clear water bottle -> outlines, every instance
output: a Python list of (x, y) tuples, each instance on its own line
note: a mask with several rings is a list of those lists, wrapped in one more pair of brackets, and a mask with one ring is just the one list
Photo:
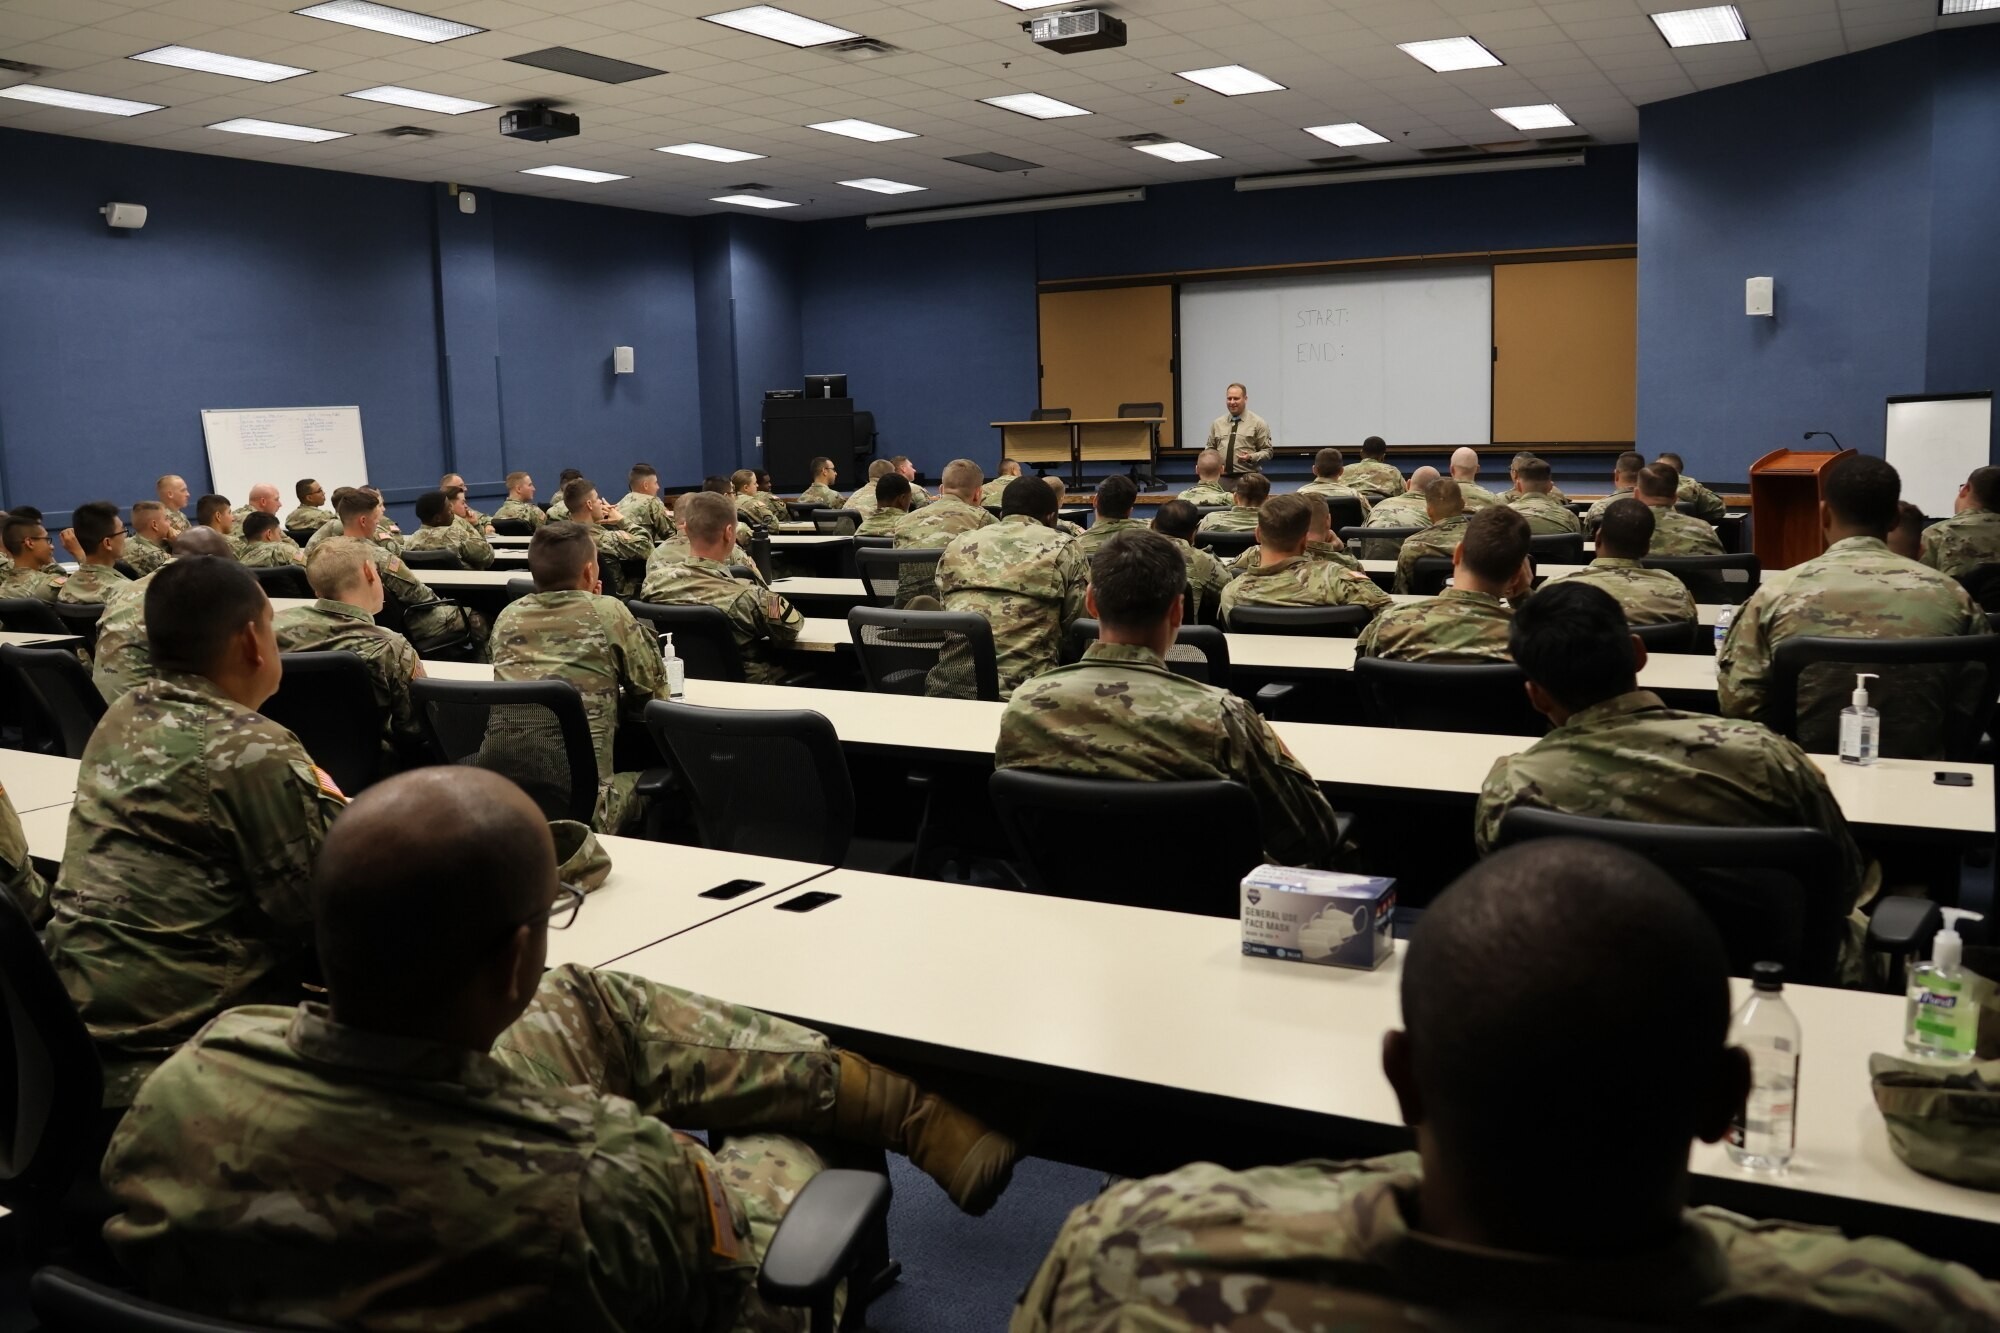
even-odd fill
[(1732, 605), (1725, 605), (1718, 611), (1714, 626), (1714, 648), (1717, 655), (1721, 653), (1730, 627), (1733, 622), (1737, 608)]
[(1783, 998), (1783, 967), (1778, 963), (1762, 962), (1753, 965), (1753, 994), (1734, 1014), (1729, 1031), (1729, 1043), (1746, 1051), (1751, 1061), (1751, 1085), (1746, 1103), (1733, 1120), (1724, 1143), (1733, 1163), (1752, 1171), (1783, 1172), (1795, 1149), (1797, 1096), (1801, 1054), (1800, 1024)]
[(670, 699), (683, 699), (685, 691), (685, 662), (676, 655), (671, 632), (661, 636), (663, 667)]

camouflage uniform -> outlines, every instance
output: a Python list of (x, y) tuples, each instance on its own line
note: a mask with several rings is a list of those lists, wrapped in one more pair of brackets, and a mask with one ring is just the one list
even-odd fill
[(165, 564), (170, 557), (170, 552), (146, 537), (136, 535), (128, 539), (123, 559), (142, 577), (153, 572)]
[(621, 526), (592, 523), (585, 525), (597, 550), (600, 581), (605, 595), (620, 599), (635, 597), (646, 576), (644, 570), (653, 548), (651, 539), (642, 531)]
[(1811, 827), (1828, 832), (1841, 852), (1843, 912), (1865, 902), (1876, 892), (1876, 873), (1855, 845), (1837, 803), (1818, 767), (1794, 744), (1756, 723), (1667, 708), (1653, 691), (1636, 690), (1577, 712), (1524, 751), (1497, 759), (1482, 786), (1475, 819), (1475, 836), (1482, 855), (1495, 847), (1502, 818), (1511, 807), (1524, 806), (1583, 816), (1652, 824), (1721, 827)]
[(1387, 461), (1362, 458), (1344, 468), (1341, 480), (1375, 503), (1404, 493), (1408, 485), (1399, 469)]
[(1663, 570), (1646, 569), (1635, 560), (1599, 556), (1581, 571), (1566, 578), (1564, 583), (1582, 583), (1602, 590), (1619, 603), (1629, 625), (1648, 625), (1677, 622), (1694, 622), (1698, 617), (1697, 607), (1686, 585), (1676, 576)]
[(1612, 493), (1593, 501), (1583, 515), (1584, 528), (1588, 531), (1594, 531), (1603, 520), (1604, 513), (1612, 503), (1620, 499), (1637, 498), (1633, 489), (1615, 489)]
[(490, 568), (495, 557), (492, 548), (467, 521), (456, 519), (448, 525), (419, 527), (404, 545), (403, 551), (443, 550), (451, 552), (469, 570), (482, 570)]
[(488, 641), (488, 627), (482, 617), (466, 608), (439, 604), (440, 599), (401, 559), (378, 543), (363, 543), (373, 559), (387, 599), (397, 604), (403, 615), (408, 639), (421, 652), (426, 646), (436, 644), (463, 627), (470, 631), (475, 648), (483, 655)]
[(49, 886), (34, 866), (26, 836), (16, 811), (4, 789), (0, 787), (0, 891), (28, 920), (30, 925), (39, 928), (45, 924), (50, 913)]
[(1677, 487), (1676, 503), (1693, 503), (1697, 505), (1696, 517), (1713, 525), (1720, 522), (1727, 514), (1727, 504), (1717, 495), (1699, 482), (1683, 476), (1679, 480)]
[(1312, 1161), (1233, 1172), (1202, 1162), (1153, 1179), (1123, 1182), (1072, 1213), (1012, 1318), (1010, 1333), (1402, 1333), (1406, 1330), (1531, 1329), (1539, 1330), (1820, 1328), (1961, 1331), (1992, 1328), (2000, 1314), (1995, 1288), (1962, 1265), (1936, 1261), (1885, 1238), (1850, 1241), (1833, 1229), (1754, 1221), (1712, 1206), (1688, 1210), (1675, 1240), (1646, 1255), (1598, 1263), (1453, 1245), (1411, 1230), (1418, 1211), (1420, 1159), (1407, 1153), (1359, 1162)]
[(1058, 517), (1055, 522), (1055, 530), (1064, 534), (1080, 540), (1086, 534), (1086, 529), (1073, 521)]
[(1396, 558), (1397, 564), (1394, 579), (1394, 592), (1412, 593), (1415, 560), (1425, 557), (1450, 557), (1462, 541), (1472, 518), (1472, 510), (1468, 510), (1444, 519), (1405, 539)]
[(547, 506), (545, 517), (547, 522), (568, 521), (570, 516), (568, 506), (559, 493)]
[(1006, 486), (1019, 479), (1019, 474), (1008, 474), (989, 478), (983, 483), (981, 505), (996, 510), (1002, 505)]
[(97, 644), (93, 655), (92, 680), (108, 704), (115, 704), (122, 695), (153, 676), (152, 661), (143, 618), (146, 591), (153, 575), (148, 574), (139, 579), (114, 586), (106, 598), (105, 609), (99, 619)]
[(19, 566), (10, 566), (0, 576), (0, 599), (31, 599), (51, 604), (57, 601), (70, 576), (59, 566), (54, 564), (33, 571)]
[[(1406, 492), (1387, 498), (1374, 505), (1364, 527), (1424, 528), (1430, 525), (1426, 498), (1418, 492)], [(1401, 544), (1386, 539), (1361, 541), (1359, 555), (1362, 560), (1395, 560)]]
[(1179, 493), (1176, 498), (1199, 507), (1207, 507), (1221, 505), (1231, 505), (1233, 501), (1232, 493), (1215, 482), (1198, 480), (1195, 484)]
[(1513, 611), (1500, 599), (1486, 593), (1447, 587), (1439, 595), (1414, 603), (1393, 605), (1380, 613), (1362, 632), (1357, 645), (1357, 656), (1416, 662), (1457, 663), (1511, 662), (1508, 640)]
[(1925, 528), (1921, 536), (1919, 562), (1953, 578), (1962, 577), (1983, 564), (2000, 563), (2000, 513), (1975, 508), (1958, 514)]
[(1020, 686), (1003, 712), (995, 763), (998, 768), (1022, 768), (1096, 778), (1143, 781), (1231, 780), (1245, 785), (1257, 803), (1266, 858), (1282, 864), (1327, 866), (1339, 843), (1335, 816), (1313, 779), (1246, 699), (1171, 672), (1156, 653), (1142, 646), (1094, 642), (1079, 662), (1049, 671)]
[[(493, 657), (495, 681), (565, 680), (577, 688), (582, 697), (596, 755), (599, 790), (593, 824), (600, 832), (616, 833), (638, 815), (637, 772), (614, 773), (613, 750), (621, 713), (635, 719), (648, 701), (667, 696), (659, 638), (615, 598), (577, 590), (532, 593), (509, 603), (496, 620)], [(532, 793), (551, 786), (558, 802), (568, 791), (568, 772), (547, 714), (537, 708), (515, 718), (493, 717), (481, 753), (482, 765), (507, 774)], [(560, 772), (542, 775), (552, 756)]]
[(678, 529), (670, 508), (659, 496), (629, 492), (615, 505), (628, 528), (642, 531), (655, 543), (669, 539), (676, 535)]
[(217, 1014), (238, 1004), (294, 1000), (310, 970), (312, 939), (306, 889), (315, 855), (340, 801), (323, 790), (313, 765), (291, 732), (227, 698), (204, 677), (163, 672), (120, 698), (98, 723), (82, 754), (47, 944), (55, 967), (98, 1047), (105, 1069), (104, 1106), (124, 1106), (152, 1068)]
[(375, 624), (369, 613), (354, 605), (322, 597), (309, 606), (288, 608), (274, 616), (274, 631), (282, 653), (345, 651), (358, 655), (368, 670), (377, 703), (387, 711), (382, 742), (384, 755), (392, 764), (419, 751), (425, 741), (411, 696), (410, 682), (421, 671), (417, 652), (403, 636)]
[(739, 492), (733, 496), (740, 523), (774, 528), (789, 520), (789, 514), (775, 497), (759, 492), (753, 494)]
[(1361, 605), (1378, 614), (1392, 603), (1368, 575), (1351, 570), (1335, 562), (1296, 556), (1248, 569), (1231, 581), (1221, 592), (1220, 611), (1224, 622), (1238, 606), (1309, 607)]
[(62, 586), (56, 600), (64, 604), (87, 605), (103, 605), (111, 591), (119, 585), (130, 581), (113, 566), (79, 564), (76, 570), (70, 574)]
[(862, 520), (856, 531), (856, 536), (893, 536), (897, 527), (913, 511), (877, 507), (870, 510)]
[[(376, 533), (372, 537), (356, 539), (368, 541), (392, 555), (399, 556), (403, 548), (403, 540), (385, 524), (379, 524)], [(320, 527), (308, 540), (304, 548), (305, 553), (309, 556), (325, 541), (344, 534), (344, 523), (337, 519)]]
[[(1307, 559), (1335, 564), (1350, 570), (1361, 571), (1360, 562), (1344, 547), (1329, 539), (1328, 541), (1307, 541), (1303, 553)], [(1262, 548), (1252, 544), (1229, 563), (1230, 576), (1234, 577), (1259, 568), (1262, 562)]]
[(1488, 506), (1499, 503), (1499, 497), (1493, 492), (1473, 481), (1460, 481), (1459, 486), (1467, 513), (1474, 513)]
[(1653, 506), (1655, 528), (1647, 553), (1656, 556), (1717, 555), (1725, 553), (1719, 537), (1713, 526), (1699, 518), (1687, 515), (1670, 506)]
[(329, 522), (337, 521), (337, 515), (328, 507), (300, 504), (291, 511), (283, 520), (283, 526), (289, 530), (317, 529)]
[(264, 568), (303, 567), (305, 560), (304, 551), (287, 537), (282, 537), (278, 540), (245, 542), (236, 551), (237, 559), (248, 568)]
[(1081, 551), (1087, 561), (1120, 532), (1145, 529), (1148, 525), (1145, 521), (1133, 518), (1113, 519), (1101, 518), (1078, 539)]
[(1514, 495), (1502, 501), (1528, 521), (1531, 535), (1549, 535), (1576, 534), (1582, 531), (1581, 519), (1553, 494), (1529, 493)]
[[(1017, 685), (1057, 666), (1062, 627), (1083, 615), (1089, 570), (1076, 541), (1026, 515), (1016, 513), (991, 526), (960, 534), (946, 546), (937, 566), (936, 577), (944, 610), (982, 614), (992, 625), (1000, 696), (1006, 699)], [(973, 698), (975, 680), (963, 642), (953, 640), (929, 675), (928, 694)]]
[[(872, 514), (878, 508), (874, 482), (867, 482), (850, 496), (843, 507), (855, 510), (865, 515)], [(914, 510), (931, 503), (931, 497), (919, 486), (912, 481), (910, 510)]]
[(1569, 497), (1558, 487), (1551, 485), (1547, 492), (1528, 492), (1516, 490), (1510, 490), (1500, 493), (1497, 497), (1500, 502), (1511, 506), (1519, 503), (1530, 495), (1544, 496), (1567, 509), (1570, 502)]
[[(1724, 715), (1764, 721), (1774, 648), (1784, 639), (1800, 635), (1881, 639), (1954, 636), (1987, 632), (1986, 617), (1954, 579), (1891, 553), (1883, 540), (1851, 536), (1804, 564), (1769, 573), (1734, 618), (1718, 660), (1718, 697)], [(1973, 712), (1983, 672), (1939, 665), (1878, 667), (1883, 677), (1871, 687), (1871, 702), (1882, 713), (1882, 754), (1893, 757), (1938, 757), (1947, 728)], [(1836, 753), (1838, 716), (1854, 689), (1854, 670), (1828, 662), (1804, 671), (1797, 687), (1797, 734), (1808, 752)]]
[(1232, 504), (1230, 508), (1204, 515), (1198, 525), (1198, 532), (1252, 532), (1258, 523), (1258, 508)]
[[(669, 605), (711, 605), (723, 611), (730, 621), (747, 680), (756, 683), (780, 683), (785, 672), (772, 657), (768, 645), (786, 646), (797, 640), (805, 618), (786, 599), (761, 584), (747, 583), (732, 577), (726, 564), (695, 556), (681, 563), (649, 570), (642, 593), (643, 601)], [(781, 611), (775, 618), (766, 614), (766, 602), (775, 596)]]
[(503, 520), (526, 522), (534, 529), (538, 529), (550, 520), (541, 508), (532, 502), (509, 498), (498, 507), (492, 517), (494, 521)]
[(1373, 500), (1348, 482), (1344, 471), (1340, 480), (1315, 479), (1300, 486), (1296, 493), (1302, 496), (1316, 494), (1329, 499), (1352, 499), (1358, 501), (1361, 509), (1361, 522), (1365, 524), (1373, 506)]
[[(1204, 446), (1222, 455), (1226, 472), (1235, 473), (1254, 469), (1256, 465), (1270, 458), (1274, 451), (1274, 443), (1268, 424), (1257, 414), (1246, 408), (1236, 419), (1226, 413), (1211, 423)], [(1236, 456), (1238, 449), (1246, 450), (1249, 455), (1248, 463), (1239, 463)]]
[[(941, 493), (935, 502), (902, 518), (893, 527), (894, 549), (919, 549), (942, 548), (961, 533), (992, 525), (999, 521), (984, 508), (947, 493)], [(914, 596), (937, 596), (933, 569), (906, 567), (899, 569), (896, 606), (906, 606)]]
[(1204, 616), (1213, 617), (1217, 612), (1221, 594), (1233, 577), (1233, 573), (1204, 548), (1196, 547), (1181, 538), (1169, 538), (1180, 550), (1187, 565), (1189, 589), (1194, 593), (1195, 622), (1199, 623)]
[(798, 503), (802, 505), (812, 505), (819, 508), (838, 509), (845, 505), (845, 498), (830, 487), (819, 483), (814, 483), (806, 488), (799, 496)]
[[(822, 1035), (783, 1020), (619, 973), (566, 966), (547, 972), (530, 1006), (488, 1053), (342, 1026), (321, 1006), (239, 1008), (212, 1025), (148, 1083), (109, 1150), (103, 1180), (126, 1210), (105, 1231), (117, 1256), (152, 1295), (177, 1307), (246, 1321), (373, 1329), (510, 1328), (595, 1333), (674, 1329), (705, 1333), (801, 1333), (805, 1314), (770, 1310), (755, 1293), (755, 1275), (780, 1218), (822, 1163), (811, 1149), (783, 1132), (823, 1128), (835, 1099), (840, 1058)], [(716, 1153), (669, 1126), (730, 1132)]]
[(644, 584), (650, 584), (655, 572), (669, 565), (684, 563), (693, 558), (692, 547), (687, 535), (683, 532), (666, 542), (657, 544), (648, 559)]
[(188, 530), (191, 524), (183, 510), (168, 508), (165, 513), (168, 522), (173, 531), (173, 536), (177, 536)]

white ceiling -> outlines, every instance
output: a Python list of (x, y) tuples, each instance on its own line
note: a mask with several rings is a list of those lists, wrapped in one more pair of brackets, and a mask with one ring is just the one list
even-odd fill
[[(141, 145), (580, 200), (687, 215), (733, 210), (707, 200), (750, 180), (806, 205), (769, 214), (798, 219), (1307, 168), (1315, 157), (1411, 158), (1418, 150), (1522, 140), (1488, 108), (1557, 101), (1580, 128), (1602, 143), (1637, 139), (1638, 105), (1985, 18), (1939, 20), (1936, 0), (1739, 0), (1750, 42), (1670, 50), (1645, 15), (1689, 0), (1123, 0), (1101, 5), (1129, 23), (1128, 47), (1068, 56), (1044, 54), (1018, 27), (1025, 15), (995, 0), (787, 0), (784, 7), (887, 41), (904, 52), (859, 63), (733, 31), (698, 19), (752, 0), (412, 0), (404, 6), (489, 29), (436, 46), (291, 14), (312, 0), (0, 0), (0, 57), (47, 68), (37, 83), (167, 104), (166, 110), (124, 119), (0, 100), (0, 125)], [(448, 117), (341, 96), (381, 83), (511, 105), (547, 98), (583, 118), (582, 136), (543, 145), (500, 138), (496, 110)], [(307, 67), (315, 72), (271, 85), (127, 60), (126, 56), (169, 43)], [(507, 62), (504, 58), (559, 44), (670, 71), (616, 87)], [(1508, 63), (1504, 67), (1438, 75), (1396, 49), (1396, 42), (1472, 34)], [(1241, 63), (1288, 86), (1285, 91), (1227, 98), (1173, 77), (1176, 70)], [(202, 128), (241, 115), (350, 131), (355, 137), (317, 144), (246, 137)], [(1092, 116), (1039, 122), (976, 101), (1008, 92), (1041, 92), (1091, 109)], [(1222, 154), (1220, 160), (1175, 166), (1113, 140), (1150, 131)], [(871, 145), (804, 128), (808, 122), (851, 117), (880, 121), (923, 137)], [(1302, 126), (1358, 120), (1393, 139), (1389, 145), (1343, 151), (1302, 132)], [(767, 159), (728, 166), (658, 153), (655, 147), (692, 140), (763, 153)], [(1026, 175), (996, 175), (941, 159), (988, 150), (1045, 164)], [(622, 172), (632, 179), (594, 186), (518, 174), (546, 163)], [(885, 177), (929, 188), (892, 198), (834, 184), (850, 177)], [(407, 124), (436, 131), (430, 140), (392, 141), (378, 132)]]

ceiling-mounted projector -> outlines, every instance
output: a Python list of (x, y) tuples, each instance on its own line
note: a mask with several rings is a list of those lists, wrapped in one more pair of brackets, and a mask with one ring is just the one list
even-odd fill
[(1035, 43), (1053, 52), (1066, 54), (1123, 47), (1127, 42), (1126, 23), (1100, 10), (1078, 10), (1036, 15), (1024, 25)]
[(557, 111), (543, 104), (532, 107), (509, 110), (500, 117), (499, 126), (501, 135), (528, 141), (541, 142), (578, 135), (580, 131), (580, 120), (577, 116)]

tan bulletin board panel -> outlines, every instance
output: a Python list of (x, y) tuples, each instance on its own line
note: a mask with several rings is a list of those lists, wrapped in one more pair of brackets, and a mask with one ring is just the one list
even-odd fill
[(1493, 320), (1496, 355), (1492, 379), (1494, 443), (1628, 442), (1636, 437), (1636, 258), (1496, 264), (1493, 271)]
[(1068, 407), (1075, 418), (1113, 418), (1123, 402), (1160, 402), (1163, 406), (1162, 446), (1173, 445), (1173, 286), (1163, 284), (1045, 293), (1039, 294), (1040, 407)]

